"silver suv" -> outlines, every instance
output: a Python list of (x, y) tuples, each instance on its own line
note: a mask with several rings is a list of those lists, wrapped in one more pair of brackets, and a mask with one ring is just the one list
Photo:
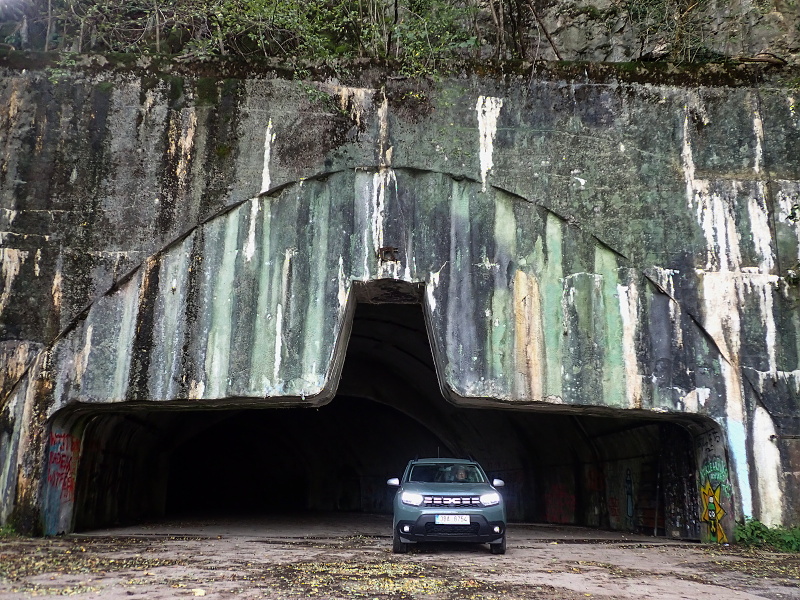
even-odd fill
[(503, 499), (497, 488), (504, 486), (503, 480), (495, 479), (490, 483), (485, 473), (478, 463), (471, 460), (459, 459), (428, 458), (410, 460), (401, 479), (393, 478), (388, 480), (386, 484), (398, 488), (394, 501), (393, 538), (393, 553), (406, 553), (410, 543), (429, 541), (451, 541), (488, 543), (493, 554), (504, 554), (506, 550), (506, 517)]

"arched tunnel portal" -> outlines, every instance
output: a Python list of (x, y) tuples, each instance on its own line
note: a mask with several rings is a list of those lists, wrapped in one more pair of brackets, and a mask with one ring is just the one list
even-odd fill
[(354, 511), (390, 513), (392, 493), (385, 479), (401, 475), (406, 462), (417, 455), (474, 456), (492, 477), (504, 478), (509, 520), (585, 525), (692, 539), (701, 537), (695, 441), (702, 430), (714, 430), (713, 423), (624, 410), (613, 412), (545, 405), (512, 409), (487, 402), (484, 407), (459, 407), (445, 400), (439, 386), (421, 304), (376, 304), (360, 302), (356, 309), (340, 383), (334, 400), (321, 407), (243, 408), (234, 402), (190, 410), (170, 403), (78, 408), (55, 416), (53, 430), (69, 430), (83, 441), (72, 503), (72, 529), (81, 530), (190, 513), (240, 514), (285, 511)]

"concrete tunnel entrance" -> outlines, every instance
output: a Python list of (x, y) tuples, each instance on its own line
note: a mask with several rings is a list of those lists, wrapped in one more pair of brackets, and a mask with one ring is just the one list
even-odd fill
[(358, 304), (337, 396), (327, 405), (317, 408), (224, 409), (180, 410), (147, 406), (123, 411), (99, 410), (83, 419), (85, 427), (74, 500), (75, 531), (187, 514), (229, 514), (310, 511), (390, 512), (392, 493), (384, 481), (401, 474), (407, 459), (422, 455), (474, 456), (491, 475), (506, 480), (505, 493), (510, 520), (582, 525), (693, 539), (700, 538), (694, 444), (684, 422), (617, 411), (614, 415), (574, 409), (570, 412), (540, 411), (455, 407), (441, 396), (420, 304)]

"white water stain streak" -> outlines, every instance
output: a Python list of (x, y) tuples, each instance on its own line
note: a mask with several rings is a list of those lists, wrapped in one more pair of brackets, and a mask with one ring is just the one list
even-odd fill
[(487, 177), (489, 172), (493, 166), (493, 145), (496, 134), (497, 122), (503, 103), (503, 99), (499, 98), (483, 96), (479, 96), (476, 104), (476, 108), (479, 131), (479, 152), (482, 187), (482, 191), (486, 192), (487, 186)]
[(384, 95), (383, 101), (378, 109), (379, 129), (379, 164), (382, 168), (391, 166), (392, 162), (393, 147), (389, 143), (389, 125), (388, 117), (389, 103), (388, 98)]
[(638, 290), (632, 282), (629, 286), (617, 284), (617, 289), (620, 305), (620, 311), (622, 323), (622, 342), (623, 358), (626, 377), (626, 387), (627, 397), (632, 408), (642, 408), (642, 378), (638, 368), (636, 341), (636, 324), (638, 320)]
[(337, 296), (340, 315), (343, 315), (345, 311), (349, 292), (346, 277), (344, 271), (344, 266), (343, 257), (340, 255), (338, 263), (338, 291)]
[(755, 137), (754, 166), (754, 170), (756, 174), (760, 174), (762, 172), (763, 164), (764, 130), (763, 123), (759, 108), (756, 103), (756, 107), (753, 111), (753, 128)]
[(206, 372), (207, 396), (213, 398), (226, 396), (228, 388), (229, 364), (233, 331), (233, 304), (234, 284), (236, 273), (236, 260), (238, 253), (238, 243), (239, 221), (230, 214), (225, 224), (225, 234), (223, 250), (214, 278), (213, 301), (211, 308), (211, 325), (208, 337), (205, 367)]
[(260, 208), (260, 198), (254, 198), (250, 200), (251, 205), (250, 210), (249, 228), (247, 241), (243, 250), (246, 262), (250, 262), (256, 250), (256, 230), (258, 213)]
[(297, 249), (293, 248), (286, 248), (284, 256), (284, 260), (282, 268), (281, 292), (282, 302), (278, 303), (276, 313), (275, 336), (274, 362), (273, 371), (273, 384), (279, 393), (283, 393), (283, 380), (279, 379), (282, 361), (283, 335), (283, 322), (284, 308), (288, 301), (290, 292), (289, 287), (289, 275), (291, 268), (291, 263), (293, 258), (297, 253)]
[(83, 378), (87, 368), (92, 346), (93, 324), (89, 324), (86, 328), (86, 330), (83, 347), (74, 357), (75, 381), (80, 384)]
[(756, 406), (753, 418), (753, 455), (759, 493), (760, 509), (758, 517), (760, 521), (769, 526), (781, 524), (783, 515), (782, 501), (783, 493), (782, 484), (780, 451), (776, 443), (776, 430), (772, 419), (767, 411), (762, 406)]
[(51, 286), (51, 295), (53, 299), (53, 305), (55, 309), (60, 310), (63, 296), (63, 276), (61, 268), (61, 261), (59, 260), (56, 266), (56, 270), (53, 278), (53, 282)]
[(445, 261), (438, 271), (430, 272), (426, 286), (426, 294), (427, 302), (431, 315), (436, 309), (437, 305), (437, 301), (435, 297), (435, 293), (439, 285), (441, 273), (449, 261)]
[(272, 120), (270, 117), (265, 134), (263, 164), (261, 189), (260, 193), (265, 193), (270, 189), (271, 185), (270, 165), (271, 159), (271, 147), (276, 135), (273, 132), (273, 125)]
[(696, 210), (697, 220), (703, 231), (707, 242), (707, 252), (706, 269), (723, 271), (738, 270), (741, 260), (735, 219), (731, 209), (720, 193), (710, 191), (710, 184), (708, 180), (697, 178), (690, 138), (689, 125), (689, 111), (687, 106), (684, 120), (682, 158), (686, 189), (688, 207)]
[(194, 108), (182, 110), (181, 117), (181, 131), (177, 139), (172, 139), (170, 143), (170, 154), (178, 158), (175, 170), (175, 174), (178, 181), (178, 185), (183, 189), (188, 188), (188, 179), (191, 162), (195, 134), (197, 127), (197, 116)]
[(682, 163), (686, 185), (686, 192), (688, 208), (692, 209), (694, 205), (694, 197), (697, 190), (700, 189), (706, 192), (708, 191), (708, 182), (704, 180), (699, 180), (696, 178), (695, 167), (693, 159), (693, 153), (690, 141), (689, 126), (689, 112), (687, 106), (685, 110), (683, 132), (682, 159)]
[(274, 358), (273, 375), (273, 385), (276, 386), (280, 372), (281, 366), (282, 339), (283, 321), (283, 308), (281, 304), (278, 303), (276, 313), (275, 338)]
[(121, 303), (120, 327), (116, 343), (115, 354), (116, 361), (111, 393), (111, 401), (124, 401), (127, 392), (132, 355), (136, 333), (138, 310), (142, 300), (141, 295), (143, 281), (139, 281), (135, 287), (129, 284), (122, 292)]
[(12, 248), (0, 248), (0, 275), (3, 281), (3, 288), (0, 294), (0, 314), (2, 314), (7, 304), (10, 297), (13, 284), (20, 271), (21, 266), (23, 265), (30, 252)]
[(737, 280), (741, 278), (741, 274), (726, 272), (700, 272), (703, 304), (704, 328), (718, 346), (722, 355), (723, 362), (732, 362), (736, 364), (738, 371), (738, 358), (740, 349), (741, 331), (741, 325), (739, 309), (739, 297)]
[[(370, 210), (371, 218), (373, 255), (378, 256), (380, 248), (385, 245), (384, 236), (384, 216), (386, 208), (387, 192), (391, 193), (393, 191), (396, 198), (397, 188), (396, 172), (389, 168), (382, 168), (373, 175), (372, 193)], [(399, 261), (379, 261), (377, 277), (399, 279)]]
[(776, 380), (783, 380), (787, 385), (793, 385), (795, 394), (800, 394), (800, 370), (795, 370), (793, 371), (779, 371), (775, 372), (753, 371), (759, 378), (759, 391), (764, 392), (765, 386), (769, 382), (771, 386)]
[(748, 205), (748, 212), (754, 246), (756, 251), (760, 256), (760, 261), (759, 268), (761, 273), (770, 273), (774, 266), (774, 255), (772, 247), (772, 235), (770, 227), (768, 209), (767, 209), (765, 193), (765, 183), (760, 181), (756, 183), (757, 194), (749, 198)]

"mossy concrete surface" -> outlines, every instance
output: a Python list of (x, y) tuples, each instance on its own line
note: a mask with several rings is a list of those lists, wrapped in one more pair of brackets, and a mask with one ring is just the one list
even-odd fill
[(436, 82), (389, 78), (291, 80), (267, 75), (225, 78), (129, 69), (23, 67), (18, 63), (2, 69), (0, 129), (0, 336), (2, 400), (0, 419), (0, 503), (2, 519), (70, 521), (70, 473), (54, 478), (47, 448), (79, 433), (80, 425), (55, 419), (71, 406), (156, 403), (185, 406), (324, 404), (335, 394), (357, 289), (415, 290), (424, 306), (438, 376), (445, 395), (456, 404), (601, 411), (616, 409), (706, 418), (724, 434), (712, 449), (698, 444), (698, 464), (722, 455), (727, 463), (709, 489), (726, 491), (728, 512), (777, 524), (800, 520), (800, 321), (797, 314), (800, 237), (800, 92), (789, 77), (772, 77), (759, 66), (737, 80), (671, 71), (669, 83), (655, 83), (621, 69), (595, 78), (579, 69), (518, 71), (511, 75), (464, 75)]

